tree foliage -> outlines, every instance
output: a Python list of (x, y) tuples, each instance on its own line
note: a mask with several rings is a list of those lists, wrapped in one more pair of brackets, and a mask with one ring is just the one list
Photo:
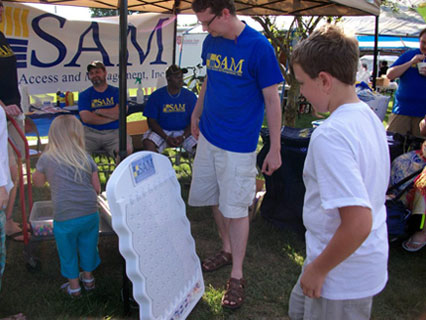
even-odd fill
[(295, 16), (288, 29), (278, 29), (275, 17), (267, 16), (258, 16), (253, 18), (263, 27), (265, 36), (270, 40), (280, 63), (281, 70), (286, 83), (289, 87), (286, 104), (283, 106), (284, 110), (284, 125), (294, 127), (297, 115), (299, 104), (298, 106), (299, 95), (300, 97), (299, 85), (290, 71), (289, 62), (293, 47), (297, 42), (308, 37), (318, 25), (322, 21), (326, 20), (331, 23), (338, 21), (340, 18), (335, 18), (319, 16), (305, 17)]
[(90, 8), (91, 16), (92, 17), (103, 17), (112, 16), (116, 16), (119, 14), (118, 10), (112, 9), (94, 8)]

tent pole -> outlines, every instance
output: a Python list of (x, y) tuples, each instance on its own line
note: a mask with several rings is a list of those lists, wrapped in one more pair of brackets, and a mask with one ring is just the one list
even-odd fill
[(377, 62), (378, 48), (378, 44), (379, 20), (379, 16), (376, 16), (375, 19), (375, 29), (374, 48), (373, 68), (373, 79), (372, 83), (374, 91), (376, 89), (376, 85), (377, 69)]
[(172, 64), (176, 64), (176, 51), (177, 33), (177, 16), (179, 12), (180, 14), (180, 0), (175, 0), (173, 9), (173, 13), (175, 18), (174, 23), (174, 27), (173, 46), (173, 51)]
[(127, 84), (127, 62), (128, 58), (127, 49), (127, 38), (128, 16), (128, 4), (127, 0), (120, 0), (119, 17), (119, 26), (120, 30), (119, 35), (119, 161), (123, 160), (127, 155), (126, 130)]
[[(118, 163), (124, 159), (127, 155), (127, 144), (126, 140), (127, 134), (126, 126), (127, 106), (127, 62), (128, 58), (127, 47), (128, 10), (128, 4), (127, 0), (120, 0), (119, 13), (119, 146)], [(130, 316), (130, 282), (126, 273), (126, 262), (124, 258), (122, 260), (122, 283), (123, 305), (123, 311), (125, 316)]]

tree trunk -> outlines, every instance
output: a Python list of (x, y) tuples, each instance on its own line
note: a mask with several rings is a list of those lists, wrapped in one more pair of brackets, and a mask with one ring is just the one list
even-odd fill
[(284, 125), (287, 126), (291, 127), (295, 127), (295, 124), (298, 112), (298, 106), (299, 88), (299, 84), (293, 79), (291, 79), (289, 83), (290, 87), (288, 91), (287, 102), (287, 103), (284, 110)]

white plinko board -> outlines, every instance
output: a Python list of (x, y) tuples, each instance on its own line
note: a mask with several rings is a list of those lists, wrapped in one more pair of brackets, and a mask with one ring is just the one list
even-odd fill
[(133, 294), (140, 307), (140, 319), (185, 319), (205, 292), (200, 262), (195, 250), (195, 243), (190, 231), (190, 223), (186, 216), (185, 205), (181, 197), (181, 190), (174, 171), (168, 158), (160, 154), (143, 151), (131, 155), (119, 164), (108, 181), (106, 189), (108, 202), (112, 217), (112, 227), (119, 237), (119, 249), (126, 261), (126, 272), (133, 285)]

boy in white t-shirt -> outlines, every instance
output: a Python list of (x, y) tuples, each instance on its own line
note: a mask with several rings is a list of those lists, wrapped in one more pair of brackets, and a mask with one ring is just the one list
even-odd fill
[(291, 61), (293, 73), (300, 85), (300, 90), (317, 112), (330, 112), (330, 116), (312, 133), (304, 168), (303, 177), (306, 188), (303, 212), (303, 219), (306, 230), (306, 258), (301, 275), (292, 292), (289, 303), (289, 314), (291, 319), (370, 319), (373, 296), (385, 287), (387, 276), (388, 245), (386, 223), (385, 195), (389, 179), (390, 163), (385, 130), (379, 119), (367, 105), (359, 100), (355, 91), (355, 83), (359, 54), (358, 44), (355, 38), (345, 36), (339, 28), (327, 25), (316, 31), (307, 39), (301, 42), (294, 50)]

